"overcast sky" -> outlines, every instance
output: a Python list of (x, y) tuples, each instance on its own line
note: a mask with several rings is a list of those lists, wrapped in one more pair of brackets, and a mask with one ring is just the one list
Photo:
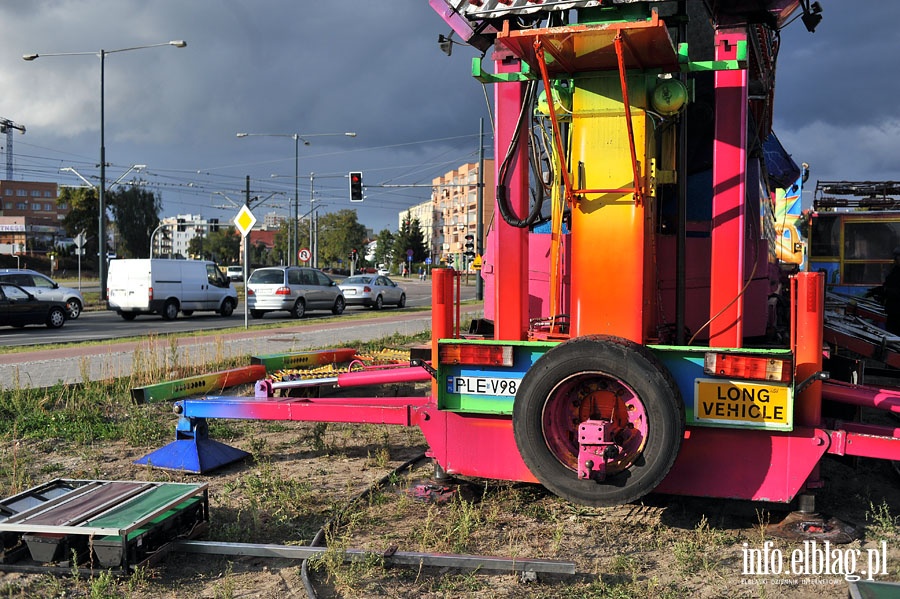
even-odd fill
[[(436, 38), (450, 30), (424, 0), (376, 1), (218, 0), (35, 0), (0, 3), (0, 19), (5, 25), (0, 45), (0, 116), (27, 127), (25, 135), (14, 134), (14, 178), (80, 185), (81, 180), (59, 169), (71, 166), (96, 183), (99, 171), (100, 52), (185, 39), (185, 49), (166, 46), (109, 54), (105, 62), (105, 139), (108, 183), (117, 179), (134, 164), (148, 165), (142, 176), (162, 195), (165, 216), (189, 213), (230, 220), (237, 210), (217, 207), (243, 201), (245, 176), (251, 176), (251, 196), (271, 197), (253, 212), (259, 217), (272, 210), (287, 213), (288, 199), (294, 195), (294, 133), (309, 134), (310, 144), (299, 149), (300, 214), (310, 207), (310, 172), (314, 173), (315, 200), (325, 211), (359, 207), (361, 222), (377, 231), (396, 228), (398, 211), (429, 198), (431, 179), (477, 157), (479, 121), (483, 117), (491, 157), (490, 120), (483, 87), (470, 76), (470, 60), (480, 52), (456, 45), (450, 58), (439, 52)], [(820, 0), (824, 19), (813, 35), (797, 20), (783, 32), (776, 91), (776, 133), (797, 162), (811, 163), (811, 188), (818, 179), (898, 179), (897, 57), (900, 3), (871, 0)], [(363, 171), (368, 196), (362, 205), (348, 202), (347, 171)], [(282, 134), (287, 137), (235, 137), (238, 132)], [(2, 136), (1, 175), (5, 179), (6, 138)], [(30, 63), (21, 58), (30, 52), (46, 55)], [(45, 54), (83, 52), (89, 55), (56, 57)], [(333, 135), (349, 131), (358, 133), (356, 138)]]

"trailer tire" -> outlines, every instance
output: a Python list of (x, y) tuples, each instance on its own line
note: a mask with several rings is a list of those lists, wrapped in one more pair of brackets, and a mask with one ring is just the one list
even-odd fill
[[(525, 463), (540, 483), (553, 493), (574, 503), (598, 507), (632, 502), (652, 491), (667, 475), (677, 456), (684, 433), (684, 405), (677, 386), (669, 372), (648, 349), (627, 339), (601, 335), (593, 335), (573, 339), (552, 349), (538, 359), (525, 375), (517, 392), (513, 410), (513, 430), (516, 443)], [(579, 446), (577, 436), (579, 423), (589, 418), (607, 420), (614, 424), (614, 437), (619, 453), (608, 463), (605, 480), (579, 479), (577, 473)]]

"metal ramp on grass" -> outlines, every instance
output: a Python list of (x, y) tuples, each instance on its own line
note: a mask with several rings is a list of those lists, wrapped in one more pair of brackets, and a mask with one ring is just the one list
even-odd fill
[(127, 571), (135, 566), (148, 562), (175, 539), (194, 538), (208, 528), (209, 514), (207, 484), (202, 484), (56, 479), (0, 501), (0, 570), (37, 571), (56, 568), (93, 570), (97, 568)]

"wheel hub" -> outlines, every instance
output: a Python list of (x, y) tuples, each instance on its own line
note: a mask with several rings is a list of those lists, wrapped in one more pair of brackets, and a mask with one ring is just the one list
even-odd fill
[(543, 426), (548, 446), (557, 459), (575, 472), (579, 479), (601, 482), (610, 476), (628, 469), (642, 452), (648, 433), (647, 415), (643, 403), (630, 387), (620, 380), (601, 373), (582, 373), (558, 387), (545, 408)]

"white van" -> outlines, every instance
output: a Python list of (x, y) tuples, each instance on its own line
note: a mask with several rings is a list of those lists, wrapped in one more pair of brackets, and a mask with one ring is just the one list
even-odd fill
[(237, 294), (226, 277), (214, 262), (205, 261), (162, 259), (117, 259), (110, 261), (107, 282), (108, 309), (116, 311), (124, 320), (133, 320), (137, 315), (155, 313), (168, 320), (175, 319), (180, 311), (187, 317), (195, 311), (216, 311), (224, 317), (230, 317), (237, 305)]

